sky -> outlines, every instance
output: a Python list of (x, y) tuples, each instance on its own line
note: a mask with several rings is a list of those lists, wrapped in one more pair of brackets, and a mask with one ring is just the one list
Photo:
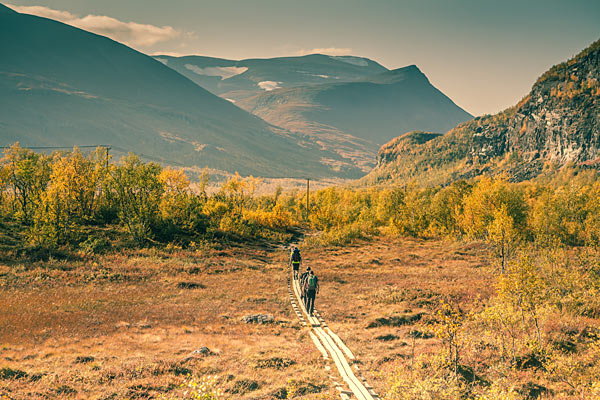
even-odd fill
[(600, 38), (600, 0), (269, 0), (9, 0), (6, 4), (18, 11), (53, 18), (90, 31), (108, 36), (147, 54), (200, 55), (231, 59), (264, 58), (320, 53), (334, 55), (352, 55), (370, 58), (391, 69), (415, 64), (424, 72), (432, 83), (459, 105), (474, 115), (493, 114), (513, 105), (526, 95), (537, 78), (551, 66), (566, 60)]

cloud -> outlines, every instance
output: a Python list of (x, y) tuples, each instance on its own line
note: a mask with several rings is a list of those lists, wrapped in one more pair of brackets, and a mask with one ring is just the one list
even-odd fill
[(133, 47), (150, 47), (157, 43), (166, 41), (181, 36), (180, 32), (169, 26), (165, 26), (161, 27), (147, 24), (142, 24), (134, 22), (124, 22), (108, 16), (92, 15), (81, 17), (66, 11), (57, 10), (42, 6), (19, 6), (8, 4), (6, 5), (20, 13), (30, 14), (52, 19), (98, 34), (106, 36)]
[(352, 53), (352, 48), (343, 48), (329, 47), (327, 48), (315, 48), (308, 50), (303, 49), (296, 51), (296, 55), (302, 56), (300, 55), (316, 54), (322, 54), (334, 56), (339, 56), (348, 55)]

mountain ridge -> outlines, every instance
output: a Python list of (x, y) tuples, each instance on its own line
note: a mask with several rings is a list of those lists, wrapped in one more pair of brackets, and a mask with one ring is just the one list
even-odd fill
[(241, 60), (233, 60), (202, 56), (192, 56), (174, 57), (162, 55), (154, 55), (153, 57), (193, 81), (200, 86), (219, 96), (235, 101), (263, 92), (282, 87), (297, 87), (327, 82), (344, 81), (366, 76), (388, 70), (380, 64), (367, 58), (351, 56), (330, 56), (322, 54), (309, 54), (311, 55), (268, 58), (253, 58)]

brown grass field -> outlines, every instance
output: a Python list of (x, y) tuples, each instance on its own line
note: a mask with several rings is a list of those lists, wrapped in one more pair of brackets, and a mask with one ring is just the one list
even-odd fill
[[(186, 376), (214, 376), (227, 397), (235, 399), (265, 399), (286, 398), (291, 386), (299, 388), (297, 398), (316, 399), (338, 399), (337, 392), (324, 368), (326, 364), (310, 339), (307, 328), (302, 328), (289, 303), (287, 292), (287, 250), (254, 246), (243, 246), (190, 251), (149, 249), (99, 255), (75, 261), (50, 260), (45, 262), (0, 264), (0, 399), (64, 398), (83, 399), (147, 399), (177, 395)], [(397, 365), (409, 362), (414, 354), (435, 351), (440, 341), (420, 334), (440, 299), (451, 299), (468, 309), (478, 296), (487, 297), (493, 289), (493, 276), (486, 248), (478, 244), (398, 239), (379, 239), (334, 249), (303, 249), (304, 265), (311, 265), (320, 277), (321, 291), (315, 304), (329, 325), (355, 353), (369, 383), (380, 393), (385, 392), (389, 376)], [(242, 316), (258, 313), (272, 314), (276, 320), (271, 324), (245, 324)], [(211, 354), (188, 357), (190, 353), (204, 346), (209, 347)]]

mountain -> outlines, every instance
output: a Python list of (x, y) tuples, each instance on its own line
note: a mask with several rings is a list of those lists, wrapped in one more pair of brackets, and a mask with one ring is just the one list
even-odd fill
[(472, 117), (431, 84), (425, 75), (415, 65), (391, 71), (370, 59), (351, 56), (330, 56), (318, 54), (299, 57), (287, 57), (266, 59), (230, 60), (198, 56), (174, 57), (159, 55), (154, 57), (204, 88), (230, 101), (270, 123), (301, 135), (306, 142), (311, 142), (368, 172), (375, 164), (375, 156), (380, 146), (400, 133), (410, 130), (424, 130), (445, 131)]
[(347, 56), (330, 56), (318, 54), (313, 54), (305, 56), (261, 59), (231, 60), (199, 56), (172, 57), (163, 55), (153, 56), (158, 60), (211, 92), (234, 102), (253, 95), (281, 87), (285, 88), (352, 80), (386, 71), (387, 69), (374, 61), (366, 58)]
[(443, 132), (472, 117), (431, 84), (425, 75), (416, 66), (412, 65), (407, 67), (384, 72), (346, 82), (340, 82), (292, 88), (277, 89), (241, 100), (236, 104), (271, 123), (293, 131), (308, 135), (332, 151), (338, 151), (346, 157), (355, 157), (358, 164), (368, 168), (373, 167), (375, 155), (380, 146), (405, 131), (416, 130)]
[(569, 165), (600, 168), (600, 39), (568, 61), (554, 66), (537, 80), (529, 93), (516, 105), (498, 114), (479, 117), (459, 125), (445, 134), (427, 136), (420, 144), (406, 145), (415, 135), (414, 131), (403, 135), (384, 145), (379, 151), (376, 167), (363, 181), (369, 183), (406, 181), (412, 179), (424, 184), (444, 184), (454, 180), (476, 176), (483, 173), (495, 174), (506, 173), (515, 181), (531, 179), (551, 170)]
[(114, 41), (49, 19), (17, 13), (0, 4), (0, 140), (5, 146), (19, 140), (23, 146), (67, 146), (97, 144), (109, 144), (169, 163), (212, 168), (233, 172), (266, 176), (356, 176), (361, 172), (334, 154), (329, 154), (306, 142), (298, 143), (299, 139), (288, 132), (273, 126), (203, 89), (188, 79), (154, 59)]

